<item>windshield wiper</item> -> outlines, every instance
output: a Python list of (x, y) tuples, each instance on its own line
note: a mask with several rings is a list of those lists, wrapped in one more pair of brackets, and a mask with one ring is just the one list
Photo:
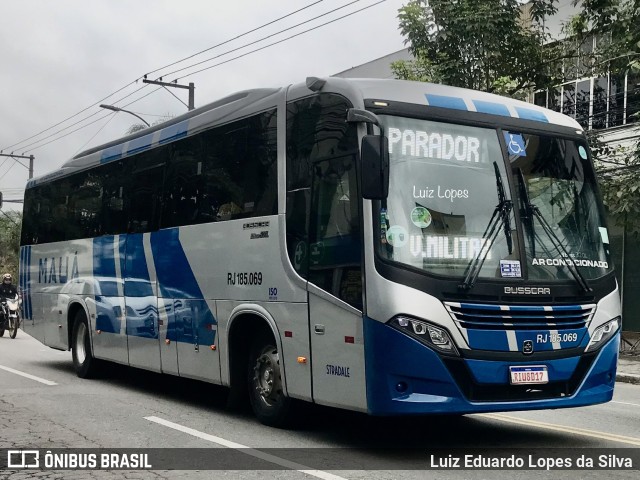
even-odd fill
[(469, 265), (467, 271), (465, 278), (459, 288), (467, 290), (473, 287), (492, 246), (501, 228), (503, 226), (509, 254), (511, 254), (513, 247), (510, 220), (510, 214), (512, 207), (512, 201), (506, 199), (504, 187), (497, 162), (493, 162), (496, 180), (496, 184), (498, 199), (498, 203), (486, 228), (481, 240), (481, 247)]
[(526, 186), (522, 170), (518, 168), (518, 178), (520, 186), (520, 192), (526, 213), (527, 222), (530, 229), (532, 252), (533, 259), (535, 256), (534, 217), (537, 218), (547, 236), (555, 248), (564, 255), (566, 267), (579, 285), (585, 292), (591, 292), (592, 290), (587, 281), (574, 263), (568, 251), (554, 232), (549, 224), (543, 216), (537, 206), (531, 203)]

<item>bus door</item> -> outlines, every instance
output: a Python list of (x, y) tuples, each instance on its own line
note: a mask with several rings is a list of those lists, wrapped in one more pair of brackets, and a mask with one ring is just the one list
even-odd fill
[[(158, 228), (157, 198), (161, 191), (163, 179), (164, 165), (153, 156), (142, 156), (132, 167), (130, 195), (126, 200), (127, 212), (127, 232), (123, 278), (124, 282), (126, 329), (130, 365), (157, 371), (162, 371), (160, 352), (160, 327), (164, 327), (158, 308), (157, 279), (151, 245), (151, 232)], [(177, 353), (174, 347), (172, 352), (163, 349), (163, 354), (167, 354), (169, 364), (177, 364)]]
[(366, 410), (362, 304), (363, 305), (360, 218), (355, 165), (356, 157), (352, 154), (319, 161), (313, 164), (308, 253), (308, 289), (314, 401), (318, 403), (361, 410)]

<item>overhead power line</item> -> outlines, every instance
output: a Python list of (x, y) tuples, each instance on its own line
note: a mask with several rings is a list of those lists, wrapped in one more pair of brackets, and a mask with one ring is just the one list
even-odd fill
[(361, 0), (354, 0), (349, 3), (341, 6), (317, 16), (281, 30), (241, 46), (209, 58), (187, 66), (168, 73), (163, 73), (163, 78), (180, 72), (223, 56), (234, 52), (263, 41), (298, 27), (345, 8), (359, 2)]
[(249, 34), (257, 31), (284, 19), (294, 15), (315, 5), (321, 3), (325, 0), (319, 0), (306, 6), (259, 26), (222, 42), (176, 61), (146, 73), (146, 75), (150, 75), (161, 70), (171, 67), (178, 64), (221, 46), (243, 37)]
[(281, 43), (318, 29), (322, 27), (351, 16), (383, 3), (387, 0), (379, 0), (379, 1), (355, 11), (332, 20), (280, 40), (267, 45), (226, 60), (193, 72), (188, 72), (182, 77), (175, 79), (178, 80), (187, 76), (192, 76), (205, 71), (249, 55)]
[[(37, 133), (4, 148), (3, 150), (14, 148), (47, 132), (59, 126), (98, 105), (136, 83), (144, 77), (141, 75), (131, 82), (128, 83), (102, 98), (72, 115)], [(221, 43), (220, 45), (224, 44), (277, 22), (319, 3), (325, 0), (319, 0), (305, 7), (298, 9), (283, 16), (252, 29), (229, 40)], [(186, 60), (217, 47), (216, 45), (190, 56), (148, 73), (153, 73)], [(147, 87), (145, 84), (142, 88)]]
[[(187, 72), (184, 76), (194, 75), (249, 55), (300, 36), (361, 12), (385, 2), (386, 0), (379, 1), (349, 13), (267, 45), (215, 64), (192, 72)], [(20, 148), (30, 152), (68, 136), (106, 118), (103, 116), (62, 135), (59, 134), (100, 114), (96, 112), (82, 119), (47, 136)], [(236, 48), (206, 60), (191, 65), (178, 70), (176, 72), (182, 71), (212, 60), (267, 39), (305, 24), (356, 3), (361, 0), (354, 0), (348, 4), (337, 8), (308, 20), (300, 23), (271, 35), (265, 37), (261, 40), (250, 42), (241, 47)], [(65, 121), (85, 111), (140, 80), (134, 81), (110, 95), (95, 103), (73, 116), (66, 119)], [(110, 103), (115, 105), (130, 97), (148, 86), (144, 85), (119, 99)], [(158, 90), (155, 90), (128, 103), (124, 107), (134, 104)], [(65, 122), (62, 121), (40, 133), (50, 130)], [(282, 17), (280, 19), (284, 18), (305, 9), (303, 8)], [(272, 24), (279, 20), (274, 20), (264, 25)], [(316, 2), (306, 7), (307, 8), (320, 2)], [(18, 145), (29, 139), (27, 139), (12, 146)], [(37, 134), (28, 138), (36, 138)], [(51, 138), (48, 142), (40, 143)], [(185, 58), (192, 58), (196, 54)], [(255, 31), (261, 27), (250, 30)], [(180, 62), (174, 62), (172, 65)]]

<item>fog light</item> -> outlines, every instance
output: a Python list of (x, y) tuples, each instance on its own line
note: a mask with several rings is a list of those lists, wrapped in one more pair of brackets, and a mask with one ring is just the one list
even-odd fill
[(402, 381), (397, 383), (395, 388), (399, 393), (403, 393), (407, 391), (408, 387), (407, 383)]

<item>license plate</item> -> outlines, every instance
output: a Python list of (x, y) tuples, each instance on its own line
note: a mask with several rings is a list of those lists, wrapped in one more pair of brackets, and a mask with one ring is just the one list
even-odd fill
[(549, 382), (547, 366), (509, 366), (510, 376), (510, 382), (512, 385), (529, 384), (545, 384)]

